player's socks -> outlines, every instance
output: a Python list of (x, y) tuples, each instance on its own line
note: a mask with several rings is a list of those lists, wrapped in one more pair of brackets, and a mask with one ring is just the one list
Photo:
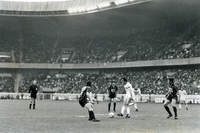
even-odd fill
[(89, 115), (89, 120), (88, 118), (89, 121), (93, 120), (92, 113), (92, 111), (88, 111)]
[(168, 106), (164, 106), (169, 115), (167, 118), (173, 117), (172, 116), (172, 114)]
[(179, 109), (183, 108), (182, 107), (180, 103), (179, 105)]
[(127, 114), (130, 114), (130, 107), (127, 107)]
[(177, 119), (177, 108), (175, 107), (173, 107), (173, 109), (175, 116), (174, 118)]
[(116, 102), (114, 102), (113, 111), (116, 112)]
[(187, 111), (188, 109), (188, 105), (186, 103), (185, 107)]
[(32, 104), (29, 104), (29, 109), (31, 109)]
[(122, 116), (123, 115), (126, 107), (123, 105), (121, 111)]
[(33, 109), (35, 109), (35, 104), (33, 104)]
[(137, 107), (137, 103), (135, 103), (134, 106), (135, 109), (139, 109)]
[(96, 119), (93, 111), (90, 111), (91, 115), (91, 118), (93, 122), (98, 122), (101, 121)]
[(111, 103), (108, 103), (108, 112), (110, 112)]
[(123, 117), (124, 113), (126, 107), (123, 105), (121, 109), (121, 113), (117, 114), (119, 116)]

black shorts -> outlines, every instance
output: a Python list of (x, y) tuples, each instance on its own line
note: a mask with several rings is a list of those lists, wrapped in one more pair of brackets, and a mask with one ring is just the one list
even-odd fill
[(31, 94), (31, 98), (32, 98), (36, 99), (37, 95), (35, 94)]
[(116, 98), (116, 95), (109, 95), (110, 100), (111, 99)]
[(171, 95), (167, 97), (167, 101), (168, 99), (171, 103), (172, 99), (176, 99), (174, 100), (178, 101), (178, 96), (176, 95)]
[(81, 107), (85, 107), (85, 106), (88, 102), (88, 101), (84, 99), (85, 100), (80, 100), (79, 98), (79, 103)]

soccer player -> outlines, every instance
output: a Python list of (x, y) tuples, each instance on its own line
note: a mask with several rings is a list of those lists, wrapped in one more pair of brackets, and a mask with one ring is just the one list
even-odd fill
[(182, 89), (184, 88), (182, 86), (181, 90), (178, 91), (179, 99), (179, 109), (183, 108), (181, 106), (181, 104), (185, 104), (186, 111), (187, 109), (188, 111), (188, 106), (186, 100), (187, 93), (186, 90)]
[(86, 86), (85, 86), (82, 88), (79, 100), (79, 104), (83, 107), (85, 107), (88, 111), (89, 115), (89, 119), (87, 120), (95, 122), (99, 122), (100, 121), (96, 119), (94, 113), (94, 105), (93, 107), (94, 101), (95, 100), (92, 96), (92, 93), (88, 91), (90, 90), (88, 89), (91, 89), (91, 82), (87, 82)]
[(177, 115), (177, 111), (176, 104), (178, 98), (177, 95), (178, 89), (175, 85), (174, 83), (174, 79), (173, 78), (169, 78), (169, 90), (167, 94), (166, 95), (166, 99), (164, 105), (165, 110), (167, 111), (169, 115), (168, 115), (167, 119), (173, 116), (168, 106), (171, 102), (171, 104), (173, 108), (174, 114), (174, 116), (175, 114), (174, 119), (178, 119)]
[(137, 83), (134, 90), (135, 96), (135, 100), (133, 101), (134, 103), (134, 107), (136, 112), (138, 112), (137, 101), (140, 101), (141, 95), (141, 90), (139, 89)]
[[(29, 87), (29, 93), (30, 93), (31, 101), (30, 100), (29, 109), (31, 109), (31, 107), (33, 107), (33, 109), (35, 109), (36, 99), (37, 98), (38, 86), (37, 86), (37, 81), (36, 80), (33, 80), (32, 85)], [(33, 105), (33, 106), (32, 106)]]
[(111, 84), (108, 88), (108, 95), (109, 99), (108, 108), (108, 112), (110, 112), (111, 103), (113, 102), (113, 111), (116, 112), (116, 97), (118, 88), (115, 84), (113, 80)]
[(126, 78), (121, 79), (123, 80), (124, 88), (126, 93), (124, 99), (123, 105), (121, 109), (121, 113), (117, 115), (120, 116), (124, 116), (124, 111), (126, 110), (127, 111), (125, 119), (126, 118), (130, 118), (130, 105), (129, 105), (131, 101), (131, 100), (135, 98), (134, 93), (134, 88), (133, 90), (131, 83), (130, 85), (130, 81), (129, 83)]

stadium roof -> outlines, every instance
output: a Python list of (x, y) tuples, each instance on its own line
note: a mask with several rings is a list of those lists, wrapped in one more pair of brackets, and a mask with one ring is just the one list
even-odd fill
[(89, 13), (98, 12), (115, 8), (117, 8), (135, 4), (139, 4), (152, 1), (153, 0), (0, 0), (0, 15), (6, 15), (27, 16), (45, 16), (66, 15), (77, 15)]
[(24, 45), (32, 45), (36, 44), (41, 41), (48, 45), (55, 43), (61, 44), (65, 44), (74, 46), (74, 44), (79, 44), (80, 41), (82, 44), (87, 43), (87, 39), (96, 41), (97, 40), (115, 40), (119, 43), (123, 41), (124, 45), (125, 44), (124, 40), (132, 33), (137, 33), (137, 31), (144, 31), (142, 34), (143, 38), (141, 39), (147, 38), (147, 40), (151, 40), (152, 35), (156, 35), (156, 28), (159, 27), (159, 29), (163, 31), (159, 36), (168, 36), (177, 36), (177, 34), (181, 34), (187, 29), (188, 25), (193, 25), (200, 20), (200, 0), (190, 0), (190, 4), (187, 4), (188, 0), (177, 1), (171, 0), (155, 0), (151, 2), (138, 5), (132, 5), (120, 8), (89, 14), (70, 16), (41, 17), (22, 17), (4, 16), (0, 16), (0, 35), (1, 37), (0, 42), (1, 46), (7, 47), (7, 45), (12, 44), (13, 48), (17, 47), (20, 43), (20, 39), (22, 40)]

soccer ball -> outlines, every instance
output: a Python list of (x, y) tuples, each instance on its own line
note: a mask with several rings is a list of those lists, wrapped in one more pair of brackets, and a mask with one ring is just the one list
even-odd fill
[(109, 118), (114, 118), (114, 114), (115, 113), (111, 112), (107, 115), (109, 115)]

